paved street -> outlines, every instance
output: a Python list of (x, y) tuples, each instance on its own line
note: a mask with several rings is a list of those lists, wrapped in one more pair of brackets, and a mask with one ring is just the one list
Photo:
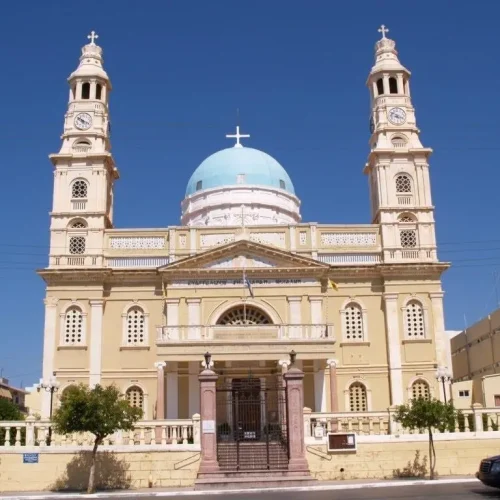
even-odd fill
[[(427, 500), (431, 499), (450, 500), (500, 500), (500, 489), (487, 488), (479, 482), (460, 483), (409, 485), (393, 487), (359, 487), (346, 489), (302, 491), (258, 492), (253, 491), (233, 493), (189, 492), (185, 491), (179, 493), (156, 490), (152, 495), (142, 491), (138, 494), (131, 491), (127, 492), (106, 494), (101, 493), (95, 494), (94, 498), (114, 500), (121, 498), (138, 498), (142, 500), (175, 497), (181, 497), (185, 500), (199, 500), (207, 497), (212, 498), (219, 497), (225, 500), (351, 500), (383, 500), (390, 499)], [(52, 499), (77, 498), (81, 495), (68, 494), (51, 495), (50, 493), (45, 495), (27, 494), (20, 496), (6, 496), (0, 494), (0, 498), (38, 498)], [(90, 496), (82, 495), (85, 498)]]

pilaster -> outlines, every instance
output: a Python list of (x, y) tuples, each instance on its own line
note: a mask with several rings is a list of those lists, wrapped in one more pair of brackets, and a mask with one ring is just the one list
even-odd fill
[(91, 323), (90, 336), (90, 356), (89, 385), (92, 387), (100, 383), (101, 379), (102, 365), (102, 334), (103, 314), (104, 300), (99, 299), (89, 301), (91, 309)]
[(178, 362), (169, 362), (169, 369), (166, 374), (167, 398), (167, 410), (166, 419), (178, 419), (178, 397), (179, 399), (178, 390)]
[[(44, 331), (43, 354), (43, 379), (48, 380), (52, 377), (55, 370), (54, 362), (54, 358), (56, 350), (56, 336), (57, 314), (57, 309), (58, 299), (54, 297), (47, 297), (44, 299), (45, 309)], [(41, 391), (41, 413), (43, 418), (48, 418), (50, 413), (50, 394), (45, 391)]]

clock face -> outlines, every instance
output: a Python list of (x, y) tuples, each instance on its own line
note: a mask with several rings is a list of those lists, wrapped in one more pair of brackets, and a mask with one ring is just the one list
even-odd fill
[(76, 127), (81, 130), (86, 130), (90, 128), (92, 124), (92, 117), (87, 113), (79, 113), (75, 118), (74, 122)]
[(388, 114), (389, 121), (393, 124), (398, 125), (405, 123), (406, 119), (406, 112), (402, 109), (397, 107), (391, 109)]

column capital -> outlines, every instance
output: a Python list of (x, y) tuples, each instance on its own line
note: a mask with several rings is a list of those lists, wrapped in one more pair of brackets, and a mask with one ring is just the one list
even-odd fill
[(94, 307), (103, 306), (105, 301), (103, 300), (105, 299), (92, 299), (88, 301), (91, 307)]
[(287, 296), (287, 301), (290, 302), (301, 302), (302, 300), (302, 296)]
[(443, 291), (440, 291), (436, 292), (430, 292), (429, 295), (430, 299), (441, 299), (444, 297), (444, 293)]
[(339, 360), (331, 358), (329, 360), (328, 358), (326, 362), (328, 366), (328, 367), (333, 368), (337, 368), (339, 364)]
[(201, 298), (186, 298), (186, 303), (189, 304), (194, 303), (192, 304), (201, 303)]
[(309, 295), (308, 298), (309, 301), (312, 302), (319, 302), (323, 301), (324, 297), (325, 296), (319, 295)]
[(392, 301), (396, 301), (397, 300), (399, 295), (396, 293), (385, 293), (384, 292), (383, 297), (386, 302)]
[(180, 303), (180, 299), (176, 298), (166, 298), (165, 301), (166, 304), (178, 304)]
[(56, 307), (58, 303), (59, 299), (55, 297), (46, 297), (44, 300), (44, 305), (47, 307)]
[(167, 365), (168, 364), (164, 361), (158, 361), (154, 363), (155, 368), (158, 370), (164, 370)]

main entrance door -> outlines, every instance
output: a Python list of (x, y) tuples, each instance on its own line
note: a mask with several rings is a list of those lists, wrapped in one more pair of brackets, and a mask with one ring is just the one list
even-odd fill
[(224, 470), (255, 470), (288, 469), (288, 440), (286, 391), (281, 377), (275, 376), (271, 378), (261, 379), (250, 376), (246, 378), (236, 378), (226, 383), (220, 383), (217, 387), (217, 454), (220, 468)]

